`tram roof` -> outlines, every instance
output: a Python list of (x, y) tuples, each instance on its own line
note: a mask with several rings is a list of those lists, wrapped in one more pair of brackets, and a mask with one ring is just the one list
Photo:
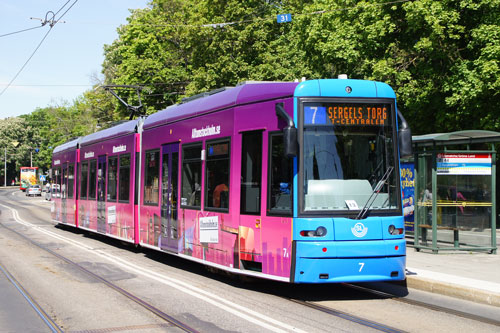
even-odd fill
[(417, 136), (413, 136), (412, 139), (413, 143), (419, 146), (447, 145), (450, 144), (466, 144), (479, 143), (500, 142), (500, 132), (481, 130), (464, 130), (462, 131), (458, 131), (446, 133), (438, 133), (428, 134)]
[(107, 139), (118, 137), (131, 133), (135, 133), (138, 125), (142, 118), (137, 118), (139, 119), (130, 120), (115, 126), (93, 133), (81, 138), (80, 146), (84, 146), (89, 145), (93, 143)]
[(71, 140), (54, 148), (53, 153), (57, 153), (62, 152), (67, 150), (76, 149), (78, 148), (79, 141), (81, 140), (81, 137), (78, 137), (78, 138)]
[(177, 104), (171, 106), (147, 117), (144, 123), (144, 129), (155, 127), (163, 124), (175, 122), (183, 119), (193, 117), (242, 104), (268, 100), (290, 96), (293, 96), (295, 88), (299, 83), (297, 82), (246, 82), (246, 83), (203, 97), (192, 100), (185, 103)]

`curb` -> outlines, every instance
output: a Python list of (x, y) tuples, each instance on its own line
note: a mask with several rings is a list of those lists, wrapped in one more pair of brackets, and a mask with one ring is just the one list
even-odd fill
[(407, 275), (406, 279), (408, 288), (412, 288), (448, 296), (467, 300), (493, 306), (500, 307), (500, 293), (493, 292), (451, 283), (429, 279), (411, 275)]

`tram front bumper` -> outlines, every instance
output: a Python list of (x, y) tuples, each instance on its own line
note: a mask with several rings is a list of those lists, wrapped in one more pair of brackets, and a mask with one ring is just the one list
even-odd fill
[(317, 242), (295, 241), (295, 256), (296, 260), (293, 278), (293, 283), (330, 283), (353, 282), (388, 281), (405, 280), (406, 254), (406, 239), (392, 239), (390, 240), (362, 241), (347, 241), (339, 242), (331, 241)]

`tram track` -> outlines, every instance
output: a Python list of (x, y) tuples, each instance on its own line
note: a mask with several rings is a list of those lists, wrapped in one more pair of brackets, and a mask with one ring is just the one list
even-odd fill
[(374, 295), (381, 298), (386, 299), (390, 299), (394, 301), (406, 304), (444, 313), (487, 324), (495, 326), (500, 327), (500, 321), (494, 319), (481, 316), (474, 314), (461, 311), (441, 306), (420, 301), (400, 296), (387, 292), (369, 288), (357, 285), (347, 283), (343, 283), (344, 286), (359, 291)]
[(360, 325), (374, 329), (381, 332), (394, 333), (402, 333), (406, 331), (395, 328), (379, 323), (356, 316), (337, 310), (317, 304), (311, 302), (290, 298), (288, 298), (289, 301), (314, 309), (333, 316), (341, 318), (348, 321), (356, 323)]
[[(417, 306), (435, 311), (442, 312), (496, 326), (500, 326), (500, 322), (487, 318), (455, 310), (405, 298), (389, 293), (356, 285), (346, 284), (342, 285), (349, 288), (354, 288), (361, 292), (374, 295), (381, 299), (390, 299), (395, 301)], [(292, 302), (324, 313), (333, 316), (364, 326), (368, 328), (383, 332), (405, 332), (399, 329), (382, 324), (375, 321), (364, 319), (363, 316), (356, 316), (351, 314), (318, 304), (312, 301), (307, 301), (286, 297), (282, 297)], [(3, 227), (15, 233), (21, 237), (27, 240), (31, 243), (49, 253), (84, 272), (117, 292), (121, 292), (113, 288), (104, 281), (108, 281), (112, 286), (114, 284), (81, 266), (67, 258), (59, 258), (60, 254), (55, 252), (48, 248), (43, 248), (43, 244), (38, 244), (25, 236), (21, 233), (11, 229), (7, 226), (0, 224)], [(40, 230), (46, 230), (45, 225), (53, 225), (55, 224), (43, 221), (45, 223), (32, 226)], [(159, 324), (166, 327), (174, 326), (179, 327), (165, 320), (166, 324)], [(133, 294), (128, 295), (122, 294), (133, 301), (137, 303), (133, 298)], [(161, 316), (139, 303), (138, 303), (154, 314), (163, 319)], [(193, 330), (182, 330), (189, 332), (196, 332)], [(158, 310), (161, 315), (162, 311)]]
[(38, 315), (50, 330), (51, 332), (55, 333), (64, 332), (52, 319), (42, 307), (38, 304), (34, 298), (21, 284), (7, 269), (1, 262), (0, 265), (0, 271), (24, 298), (33, 309)]
[[(27, 237), (21, 233), (1, 223), (0, 226), (15, 234), (35, 246), (57, 258), (69, 264), (122, 295), (141, 306), (148, 311), (160, 318), (171, 326), (175, 326), (185, 332), (198, 332), (197, 330), (167, 314), (149, 303), (122, 288), (110, 281), (99, 275), (94, 273), (68, 258)], [(52, 332), (63, 332), (59, 328), (58, 330)], [(2, 268), (0, 264), (0, 269)]]

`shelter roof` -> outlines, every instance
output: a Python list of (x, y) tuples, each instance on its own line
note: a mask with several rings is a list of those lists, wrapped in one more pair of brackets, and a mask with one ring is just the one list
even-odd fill
[(500, 142), (500, 132), (481, 130), (464, 130), (462, 131), (458, 131), (446, 133), (438, 133), (428, 134), (417, 136), (412, 136), (413, 143), (419, 146), (446, 145), (466, 144), (479, 143), (485, 143)]

